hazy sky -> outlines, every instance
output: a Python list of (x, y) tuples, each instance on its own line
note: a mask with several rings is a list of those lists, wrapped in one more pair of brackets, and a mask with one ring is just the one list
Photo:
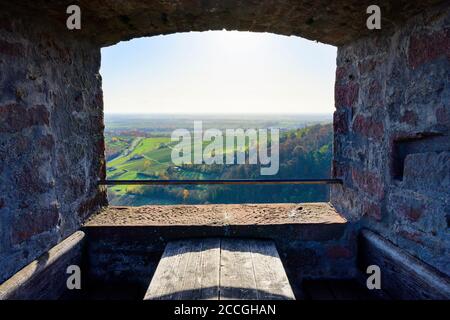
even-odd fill
[(105, 113), (302, 113), (330, 113), (335, 109), (333, 96), (336, 48), (296, 37), (288, 37), (271, 34), (229, 31), (210, 31), (185, 33), (136, 39), (102, 49), (102, 61), (101, 72), (103, 79)]

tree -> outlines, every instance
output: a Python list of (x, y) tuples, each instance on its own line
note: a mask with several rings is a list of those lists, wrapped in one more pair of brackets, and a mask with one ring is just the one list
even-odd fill
[(188, 199), (190, 194), (189, 190), (185, 189), (183, 191), (183, 201), (186, 202), (187, 202)]

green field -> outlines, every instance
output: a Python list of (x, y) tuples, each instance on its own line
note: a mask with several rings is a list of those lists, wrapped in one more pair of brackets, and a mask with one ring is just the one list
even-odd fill
[[(107, 162), (107, 169), (108, 179), (121, 180), (159, 179), (167, 179), (171, 176), (167, 172), (168, 167), (176, 167), (172, 162), (171, 155), (172, 149), (178, 142), (171, 142), (170, 137), (136, 137), (127, 145), (122, 143), (122, 154)], [(208, 176), (195, 170), (190, 170), (184, 166), (183, 170), (179, 170), (179, 178), (186, 179), (203, 179)], [(122, 186), (117, 186), (113, 188), (114, 192), (121, 194), (126, 193), (126, 187)], [(233, 152), (236, 148), (227, 148), (224, 153)], [(202, 142), (203, 149), (211, 142)], [(223, 150), (218, 150), (216, 154), (223, 155)], [(192, 149), (194, 142), (192, 141)]]
[[(238, 179), (261, 178), (258, 165), (185, 164), (178, 166), (171, 161), (172, 150), (179, 142), (172, 142), (170, 136), (173, 130), (187, 124), (188, 119), (152, 119), (145, 129), (138, 129), (141, 119), (127, 123), (123, 118), (119, 128), (106, 122), (105, 134), (107, 166), (107, 178), (113, 180), (173, 179), (177, 180), (188, 179)], [(307, 201), (324, 199), (327, 195), (327, 190), (318, 187), (286, 186), (236, 187), (228, 186), (113, 186), (108, 188), (108, 196), (111, 205), (134, 205), (188, 203), (231, 203), (254, 202), (281, 202), (302, 200)], [(277, 127), (281, 127), (280, 142), (280, 170), (278, 174), (269, 178), (324, 178), (329, 176), (331, 157), (332, 127), (327, 124), (316, 124), (313, 120), (311, 125), (306, 127), (302, 124), (296, 129), (293, 122), (299, 119), (292, 119), (287, 127), (282, 127), (288, 120), (282, 119)], [(242, 125), (244, 120), (229, 119), (225, 121), (214, 120), (220, 129)], [(258, 128), (267, 128), (268, 123), (274, 124), (278, 120), (269, 117), (248, 121)], [(216, 150), (216, 154), (235, 152), (236, 146), (223, 150)], [(211, 142), (207, 141), (202, 143), (203, 151)], [(246, 145), (242, 151), (248, 151), (248, 140)]]
[[(119, 155), (119, 156), (107, 162), (108, 179), (126, 180), (141, 179), (156, 179), (164, 177), (166, 169), (170, 166), (171, 156), (171, 146), (175, 143), (171, 143), (169, 137), (159, 137), (145, 138), (140, 137), (133, 140), (136, 144), (129, 153)], [(119, 194), (125, 192), (125, 186), (117, 186), (112, 189)]]

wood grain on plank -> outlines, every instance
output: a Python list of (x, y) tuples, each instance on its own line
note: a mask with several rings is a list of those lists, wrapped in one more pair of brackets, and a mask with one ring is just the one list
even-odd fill
[(270, 300), (274, 299), (278, 300), (291, 299), (295, 299), (292, 289), (277, 251), (275, 245), (272, 241), (266, 241), (248, 240), (252, 258), (257, 290), (259, 294), (259, 299), (266, 300)]
[(182, 299), (218, 299), (218, 291), (220, 259), (220, 239), (203, 239), (201, 240), (188, 240), (176, 241), (168, 243), (145, 296), (144, 300), (155, 299), (173, 300)]
[(201, 299), (219, 300), (220, 271), (221, 241), (220, 239), (205, 239), (203, 243), (202, 258), (201, 268), (202, 276), (202, 282)]
[(180, 280), (184, 271), (184, 269), (190, 248), (190, 241), (176, 241), (168, 243), (156, 270), (145, 296), (143, 300), (156, 299), (172, 300), (175, 292), (180, 289)]
[(234, 239), (194, 239), (177, 241), (168, 243), (144, 299), (184, 299), (189, 300), (206, 299), (295, 299), (274, 243), (269, 241)]
[(220, 286), (220, 300), (231, 299), (257, 299), (259, 298), (256, 286), (256, 282), (251, 254), (248, 241), (237, 239), (222, 239), (221, 252)]
[(367, 266), (372, 265), (378, 265), (382, 271), (381, 274), (381, 283), (382, 289), (395, 299), (427, 299), (446, 300), (450, 299), (450, 277), (438, 270), (413, 256), (407, 252), (381, 236), (369, 230), (365, 229), (361, 231), (359, 244), (360, 248), (359, 252), (358, 261), (362, 271), (366, 271)]

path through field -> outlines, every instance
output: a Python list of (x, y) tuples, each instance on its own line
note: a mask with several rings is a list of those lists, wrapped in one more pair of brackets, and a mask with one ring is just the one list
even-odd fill
[(136, 137), (132, 142), (129, 147), (125, 149), (122, 153), (115, 158), (109, 160), (109, 162), (115, 161), (121, 159), (119, 158), (125, 157), (132, 153), (136, 147), (143, 138), (141, 137)]

